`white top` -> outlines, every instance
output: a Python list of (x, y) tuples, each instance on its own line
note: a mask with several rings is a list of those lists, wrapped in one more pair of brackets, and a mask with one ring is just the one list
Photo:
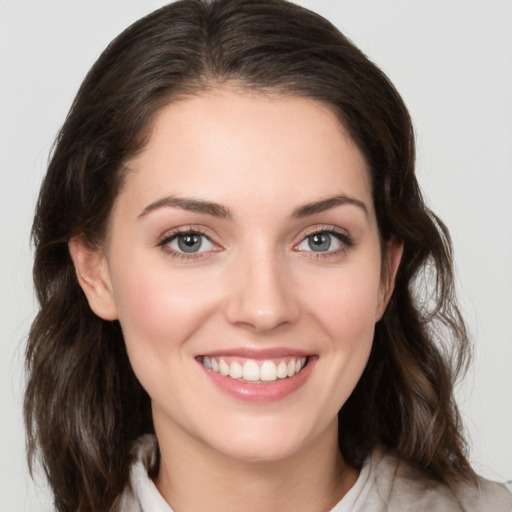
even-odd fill
[[(334, 508), (330, 512), (434, 512), (512, 512), (512, 494), (501, 484), (480, 478), (478, 487), (467, 484), (460, 484), (457, 488), (452, 489), (426, 478), (407, 464), (395, 457), (380, 450), (375, 450), (365, 462), (355, 484)], [(147, 468), (154, 465), (156, 457), (156, 440), (155, 436), (145, 435), (136, 444), (136, 460), (131, 469), (130, 476), (130, 487), (125, 488), (120, 505), (120, 512), (173, 512), (172, 508), (165, 501), (148, 475)]]

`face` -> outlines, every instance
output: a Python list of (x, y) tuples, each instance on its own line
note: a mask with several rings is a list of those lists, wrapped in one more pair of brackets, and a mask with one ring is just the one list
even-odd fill
[(157, 115), (147, 147), (128, 164), (127, 179), (114, 207), (102, 267), (107, 299), (92, 309), (105, 318), (119, 318), (133, 370), (151, 398), (157, 433), (171, 432), (185, 443), (192, 442), (228, 456), (246, 460), (272, 460), (289, 456), (322, 436), (332, 436), (337, 428), (337, 414), (359, 380), (370, 353), (375, 324), (383, 313), (390, 288), (381, 267), (382, 260), (368, 169), (362, 155), (326, 106), (304, 98), (258, 95), (220, 90), (170, 104)]

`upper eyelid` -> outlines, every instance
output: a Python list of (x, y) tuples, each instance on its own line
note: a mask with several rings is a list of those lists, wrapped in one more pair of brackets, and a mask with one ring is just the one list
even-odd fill
[(312, 226), (302, 231), (298, 236), (300, 241), (316, 233), (332, 233), (341, 235), (346, 237), (352, 239), (352, 237), (349, 231), (343, 228), (337, 226), (331, 225), (327, 225), (323, 224), (323, 225)]
[(213, 238), (205, 227), (201, 226), (187, 225), (189, 226), (181, 226), (167, 230), (162, 234), (158, 237), (157, 244), (160, 245), (167, 242), (172, 239), (179, 235), (193, 233), (202, 235), (209, 239), (212, 243), (216, 243)]

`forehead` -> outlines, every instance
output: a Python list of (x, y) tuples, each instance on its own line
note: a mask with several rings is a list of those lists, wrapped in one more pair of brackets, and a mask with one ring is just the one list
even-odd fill
[(121, 194), (128, 193), (144, 208), (143, 202), (153, 201), (164, 194), (175, 194), (185, 196), (205, 196), (220, 203), (233, 202), (236, 197), (250, 199), (256, 194), (263, 203), (282, 202), (289, 198), (304, 203), (338, 193), (351, 194), (371, 204), (371, 183), (365, 159), (330, 107), (320, 102), (301, 97), (283, 95), (242, 92), (225, 89), (220, 89), (172, 102), (157, 113), (145, 148), (129, 163), (126, 184)]

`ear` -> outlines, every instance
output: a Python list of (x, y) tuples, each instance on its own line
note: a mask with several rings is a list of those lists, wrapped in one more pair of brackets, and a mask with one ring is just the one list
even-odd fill
[(117, 312), (111, 286), (109, 271), (105, 254), (103, 250), (90, 248), (87, 243), (84, 236), (78, 236), (71, 239), (68, 244), (70, 255), (74, 265), (78, 281), (87, 298), (90, 307), (96, 315), (105, 320), (114, 320), (118, 318)]
[(403, 252), (403, 241), (395, 238), (392, 238), (386, 245), (385, 253), (383, 259), (382, 267), (381, 288), (379, 295), (379, 301), (377, 311), (377, 316), (376, 321), (379, 321), (382, 317), (393, 292), (394, 288), (396, 275), (399, 267)]

